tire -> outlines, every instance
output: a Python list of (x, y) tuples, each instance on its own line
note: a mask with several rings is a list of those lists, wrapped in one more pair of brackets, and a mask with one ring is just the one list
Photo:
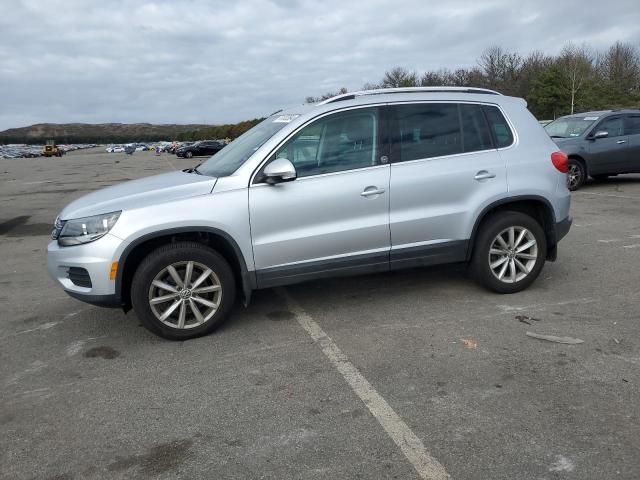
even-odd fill
[[(193, 242), (178, 242), (159, 247), (148, 255), (142, 262), (134, 274), (131, 289), (132, 306), (142, 324), (153, 333), (170, 340), (184, 340), (209, 334), (215, 330), (229, 315), (235, 301), (236, 287), (234, 275), (227, 261), (217, 252), (201, 244)], [(176, 275), (183, 284), (189, 269), (191, 267), (191, 277), (187, 284), (191, 285), (200, 279), (197, 288), (183, 288), (176, 280)], [(207, 269), (212, 273), (206, 276)], [(167, 315), (165, 319), (161, 319), (162, 315)]]
[(570, 191), (574, 191), (580, 188), (584, 183), (586, 179), (586, 170), (584, 164), (579, 160), (570, 157), (569, 162), (569, 168), (567, 178), (567, 187)]
[(185, 158), (191, 159), (193, 157), (193, 153), (191, 151), (187, 151), (184, 156), (185, 156)]
[[(543, 229), (537, 221), (528, 215), (513, 211), (503, 211), (492, 215), (483, 222), (477, 235), (470, 265), (470, 269), (473, 277), (479, 284), (492, 291), (505, 294), (515, 293), (523, 290), (530, 286), (538, 276), (546, 260), (547, 250), (546, 238)], [(533, 240), (535, 243), (516, 254), (523, 246), (529, 245)], [(513, 242), (510, 237), (510, 231), (513, 227)], [(504, 255), (496, 254), (497, 251), (503, 251)], [(498, 241), (499, 234), (504, 242)], [(503, 276), (499, 278), (501, 272)]]

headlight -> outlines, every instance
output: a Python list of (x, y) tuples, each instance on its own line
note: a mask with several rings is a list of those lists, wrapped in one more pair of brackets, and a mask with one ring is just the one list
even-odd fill
[[(65, 246), (70, 246), (88, 243), (96, 240), (107, 234), (115, 224), (119, 217), (121, 212), (119, 211), (90, 217), (68, 220), (61, 223), (58, 219), (52, 237), (58, 232), (57, 238), (60, 245)], [(58, 231), (58, 225), (60, 225), (60, 229)]]

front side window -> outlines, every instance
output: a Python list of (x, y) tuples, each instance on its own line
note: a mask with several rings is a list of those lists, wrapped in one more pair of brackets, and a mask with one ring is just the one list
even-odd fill
[(292, 162), (296, 169), (297, 178), (374, 166), (378, 164), (378, 145), (379, 117), (378, 108), (368, 108), (333, 114), (322, 118), (303, 128), (275, 152), (274, 158), (285, 158)]
[(408, 161), (457, 154), (463, 152), (462, 138), (457, 104), (437, 104), (426, 104), (401, 105), (394, 107), (396, 127), (394, 137), (394, 149), (399, 161)]
[(502, 148), (510, 146), (514, 140), (513, 134), (506, 120), (499, 109), (493, 106), (482, 106), (490, 126), (495, 143), (497, 148)]
[(614, 117), (603, 120), (595, 129), (593, 133), (603, 131), (608, 133), (608, 137), (613, 137), (622, 136), (624, 133), (624, 128), (623, 121), (622, 117)]

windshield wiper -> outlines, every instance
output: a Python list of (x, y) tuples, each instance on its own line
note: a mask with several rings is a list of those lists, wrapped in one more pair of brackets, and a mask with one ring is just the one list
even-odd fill
[(183, 170), (182, 171), (186, 173), (194, 173), (200, 175), (204, 175), (198, 169), (198, 167), (202, 165), (202, 161), (201, 163), (192, 168), (188, 168)]
[(567, 137), (556, 135), (552, 135), (549, 137), (554, 138), (567, 138)]

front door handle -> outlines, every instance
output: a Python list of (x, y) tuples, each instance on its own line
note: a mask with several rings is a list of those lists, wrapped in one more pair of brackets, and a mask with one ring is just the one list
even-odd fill
[(474, 177), (474, 179), (479, 181), (482, 180), (494, 178), (495, 178), (497, 174), (491, 173), (485, 170), (480, 170)]
[(360, 194), (362, 197), (366, 197), (383, 194), (385, 191), (385, 189), (379, 188), (375, 186), (369, 186), (364, 189), (364, 191)]
[(619, 140), (615, 143), (618, 144), (622, 144), (626, 143), (626, 140)]

